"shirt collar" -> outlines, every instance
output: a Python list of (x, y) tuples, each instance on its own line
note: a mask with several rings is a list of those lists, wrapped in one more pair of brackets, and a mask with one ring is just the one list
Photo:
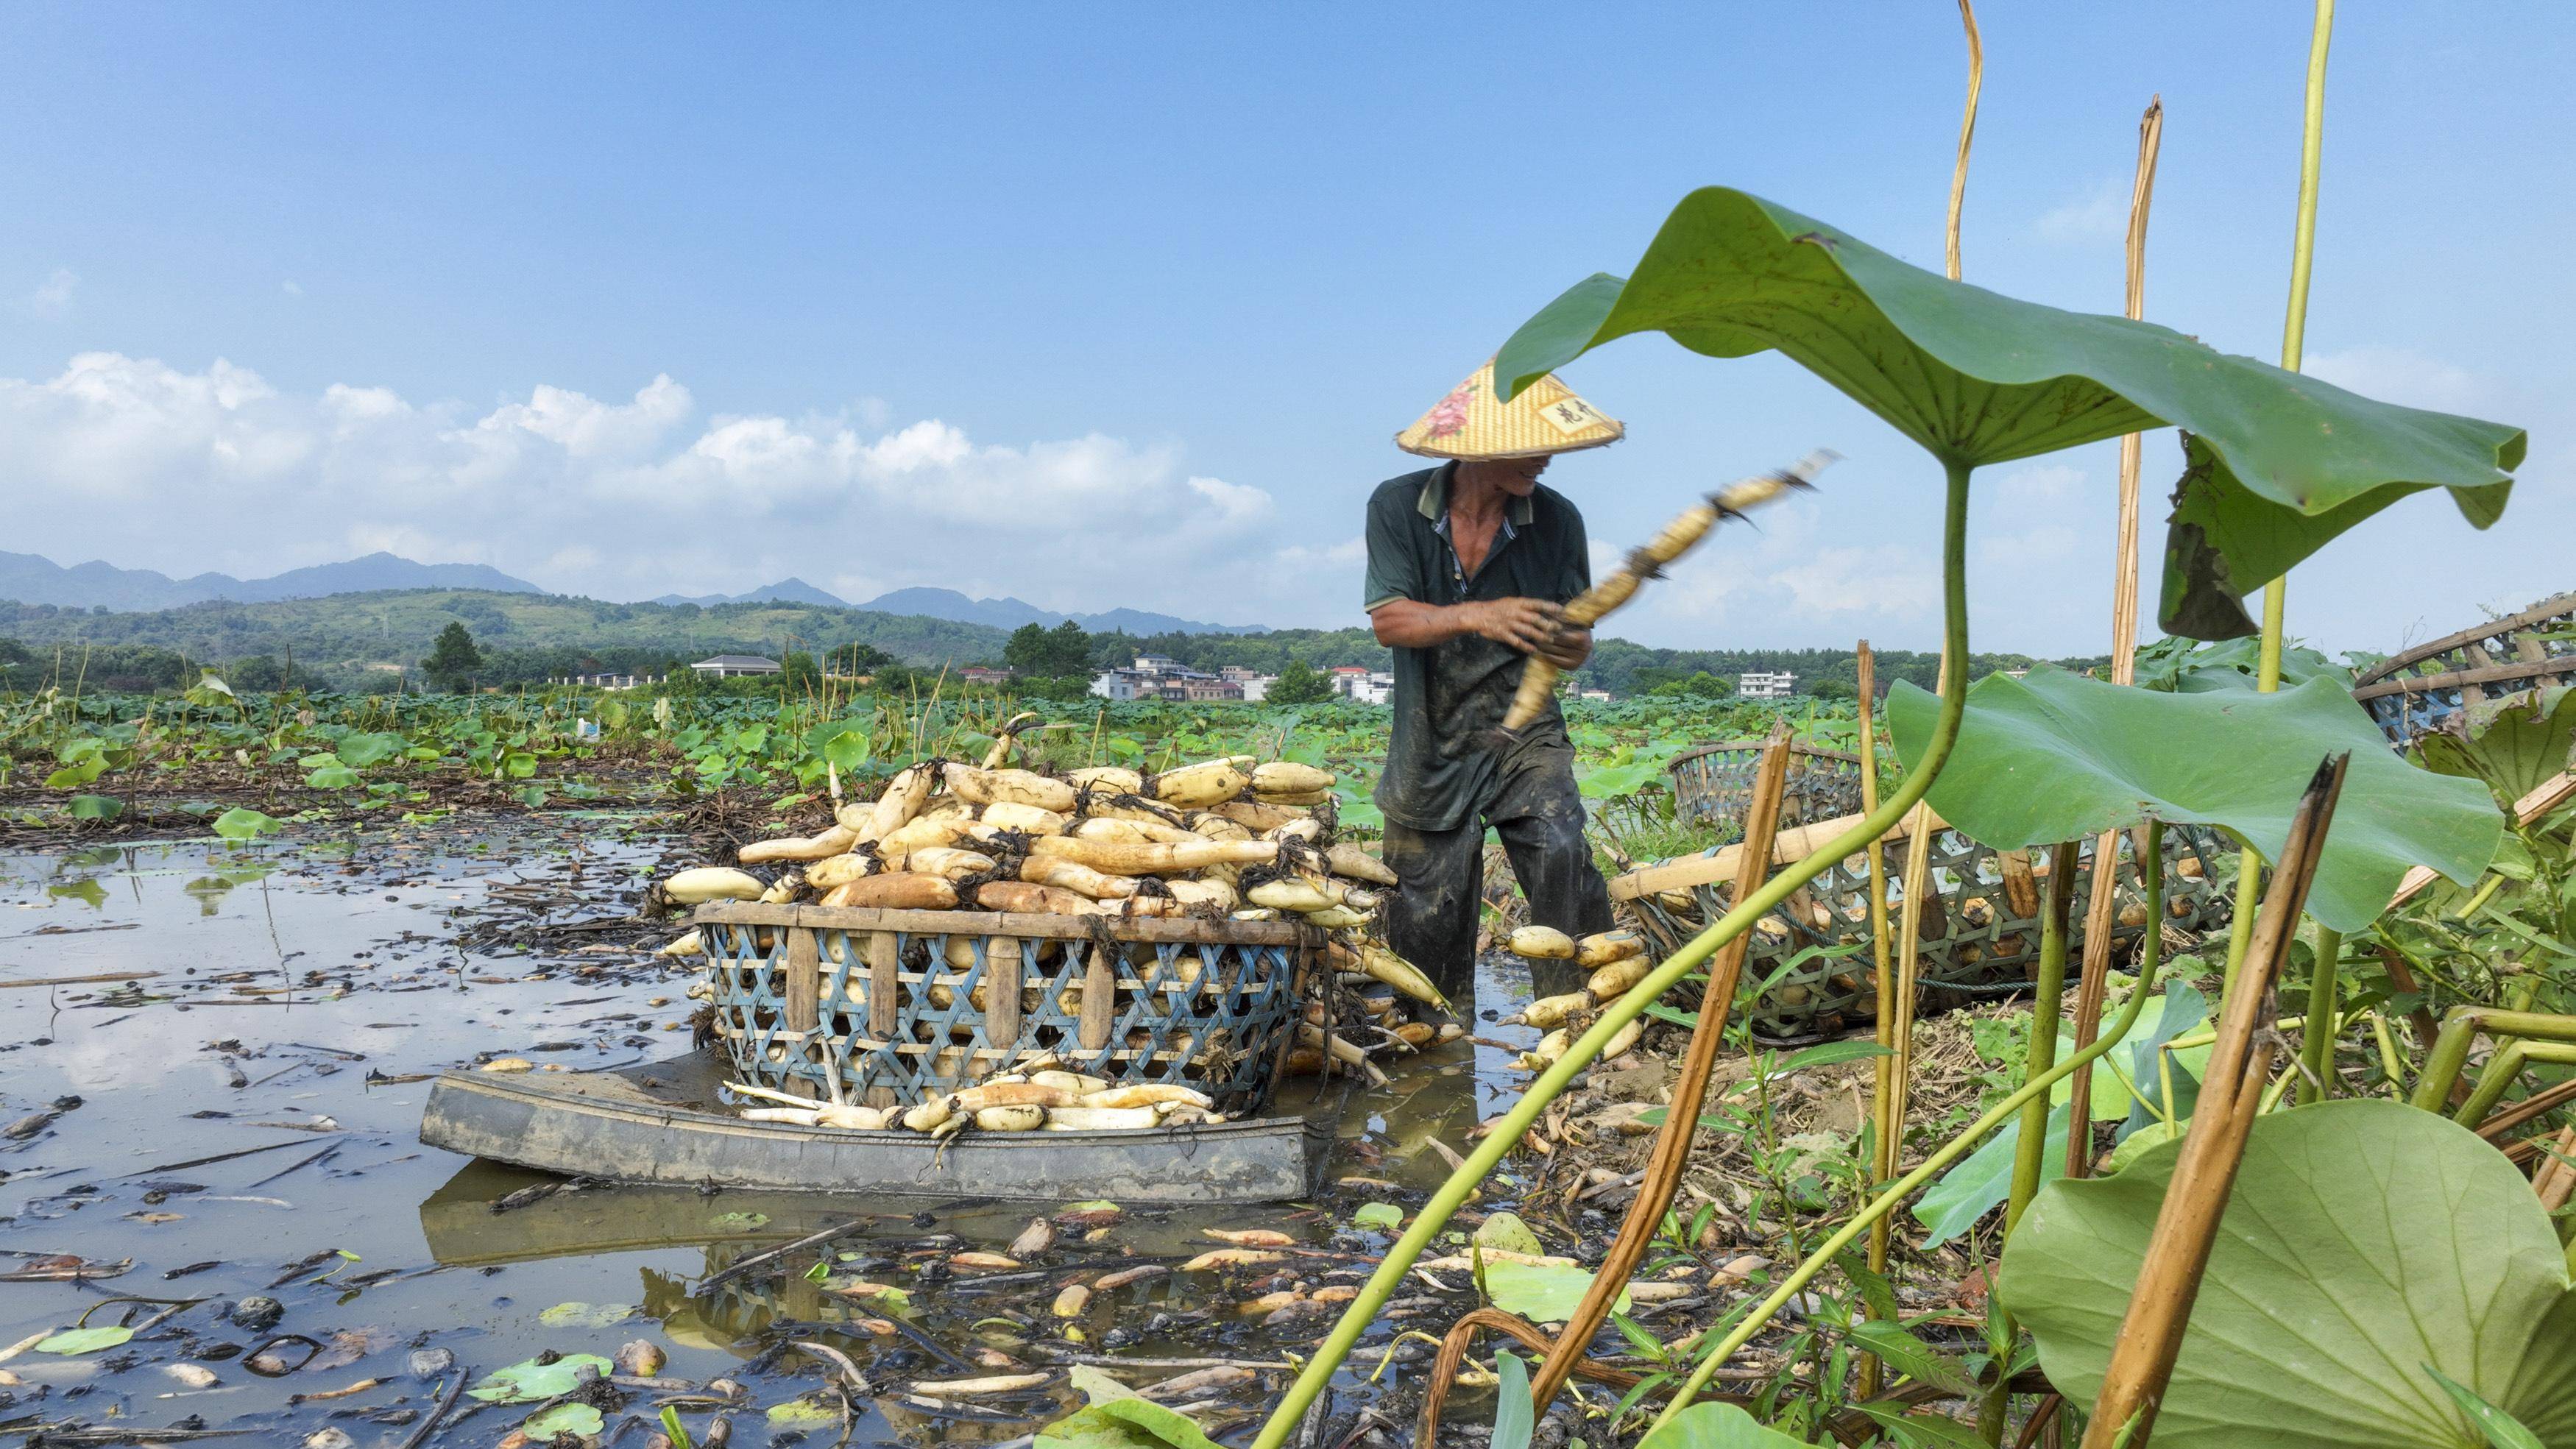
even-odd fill
[[(1440, 532), (1447, 532), (1449, 488), (1458, 462), (1450, 459), (1431, 470), (1417, 500), (1417, 511)], [(1530, 525), (1534, 519), (1534, 497), (1519, 497), (1510, 500), (1506, 510), (1506, 525), (1513, 528)]]

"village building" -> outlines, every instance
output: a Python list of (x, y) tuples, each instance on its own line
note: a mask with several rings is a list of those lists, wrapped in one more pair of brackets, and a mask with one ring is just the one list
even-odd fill
[(1231, 702), (1260, 699), (1270, 679), (1233, 666), (1216, 675), (1189, 668), (1166, 656), (1138, 655), (1131, 668), (1106, 670), (1093, 680), (1089, 693), (1110, 700), (1157, 699), (1178, 702)]

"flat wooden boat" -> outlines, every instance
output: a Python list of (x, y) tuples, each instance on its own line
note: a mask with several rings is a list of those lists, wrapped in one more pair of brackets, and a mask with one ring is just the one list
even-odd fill
[(1312, 1194), (1331, 1140), (1329, 1127), (1294, 1115), (1141, 1130), (961, 1134), (942, 1141), (907, 1131), (862, 1131), (753, 1122), (681, 1106), (656, 1096), (632, 1076), (607, 1072), (526, 1077), (451, 1071), (434, 1082), (424, 1113), (420, 1139), (430, 1146), (541, 1171), (626, 1183), (902, 1196), (1056, 1201), (1106, 1199), (1123, 1203), (1247, 1203), (1296, 1199)]

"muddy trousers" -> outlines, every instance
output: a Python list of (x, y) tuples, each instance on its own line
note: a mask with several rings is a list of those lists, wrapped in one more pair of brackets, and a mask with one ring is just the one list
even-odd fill
[[(1401, 879), (1385, 914), (1389, 944), (1429, 976), (1463, 1013), (1472, 1009), (1486, 827), (1496, 830), (1529, 906), (1529, 923), (1551, 926), (1576, 936), (1610, 929), (1613, 920), (1609, 897), (1585, 836), (1585, 810), (1574, 781), (1570, 748), (1524, 748), (1503, 770), (1481, 808), (1453, 829), (1426, 832), (1387, 821), (1382, 848), (1383, 860)], [(1536, 995), (1559, 994), (1581, 988), (1585, 976), (1571, 961), (1531, 962)]]

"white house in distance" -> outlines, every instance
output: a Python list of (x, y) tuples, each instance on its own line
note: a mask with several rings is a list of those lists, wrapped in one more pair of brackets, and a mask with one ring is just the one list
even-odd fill
[(1355, 702), (1373, 704), (1385, 704), (1391, 699), (1393, 680), (1392, 673), (1370, 670), (1363, 666), (1334, 666), (1330, 672), (1330, 681), (1335, 692)]
[(1797, 677), (1793, 672), (1782, 671), (1777, 673), (1749, 672), (1741, 674), (1738, 681), (1738, 697), (1748, 699), (1778, 699), (1793, 695)]
[(1214, 675), (1183, 666), (1165, 655), (1139, 655), (1130, 668), (1106, 670), (1093, 680), (1089, 692), (1095, 696), (1117, 701), (1157, 699), (1180, 702), (1262, 701), (1273, 677), (1233, 665)]
[(727, 654), (715, 656), (692, 664), (690, 668), (701, 677), (722, 678), (778, 674), (784, 671), (779, 662), (764, 657)]

